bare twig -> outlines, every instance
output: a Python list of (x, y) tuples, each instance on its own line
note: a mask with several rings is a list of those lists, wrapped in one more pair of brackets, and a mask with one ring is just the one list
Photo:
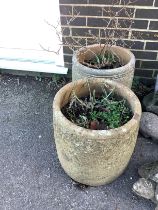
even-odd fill
[[(79, 48), (83, 48), (85, 53), (90, 52), (94, 57), (96, 61), (95, 68), (100, 68), (108, 62), (105, 58), (105, 53), (109, 53), (108, 57), (112, 55), (113, 59), (117, 58), (120, 61), (118, 57), (112, 50), (112, 46), (118, 44), (122, 46), (129, 46), (126, 40), (135, 38), (132, 32), (133, 19), (134, 13), (132, 9), (130, 9), (132, 4), (133, 4), (138, 0), (129, 0), (128, 2), (124, 0), (120, 1), (121, 0), (112, 0), (112, 6), (108, 7), (102, 8), (102, 13), (106, 15), (102, 18), (106, 25), (101, 29), (99, 29), (100, 33), (97, 35), (90, 30), (81, 36), (76, 33), (75, 36), (72, 36), (72, 30), (74, 22), (80, 15), (80, 12), (75, 9), (72, 15), (70, 13), (68, 17), (65, 16), (65, 23), (62, 27), (59, 20), (55, 26), (51, 24), (46, 21), (45, 22), (55, 30), (57, 37), (59, 41), (59, 49), (55, 52), (40, 45), (42, 49), (59, 54), (60, 50), (62, 46), (67, 46), (73, 51)], [(91, 44), (99, 44), (100, 48), (99, 55), (95, 52), (87, 47), (88, 45), (87, 41), (88, 37), (91, 39)], [(66, 29), (69, 29), (69, 35), (65, 35), (64, 33)], [(83, 61), (83, 64), (87, 64), (87, 66), (91, 67), (91, 63), (86, 63), (86, 61)], [(99, 61), (98, 56), (104, 58)], [(121, 7), (117, 7), (116, 4), (120, 5), (121, 2)], [(81, 42), (85, 39), (85, 43)], [(103, 41), (103, 46), (102, 44)]]

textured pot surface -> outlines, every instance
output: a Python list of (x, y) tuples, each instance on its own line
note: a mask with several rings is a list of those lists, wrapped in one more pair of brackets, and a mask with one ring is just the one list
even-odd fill
[(88, 185), (95, 186), (104, 184), (108, 183), (112, 181), (116, 178), (123, 172), (127, 165), (133, 152), (136, 142), (141, 114), (141, 107), (140, 103), (138, 99), (132, 91), (128, 88), (120, 83), (115, 82), (111, 80), (107, 80), (99, 78), (90, 79), (90, 85), (91, 89), (95, 88), (97, 91), (101, 91), (98, 88), (101, 84), (106, 82), (106, 84), (111, 88), (115, 87), (115, 91), (121, 96), (127, 100), (133, 112), (133, 116), (131, 120), (124, 125), (120, 127), (115, 129), (105, 130), (91, 130), (80, 127), (76, 125), (71, 122), (62, 114), (61, 109), (70, 99), (73, 88), (76, 93), (79, 98), (86, 95), (89, 93), (87, 85), (85, 85), (85, 80), (79, 80), (74, 83), (70, 83), (65, 86), (59, 90), (54, 99), (53, 107), (54, 133), (55, 140), (58, 157), (62, 166), (65, 171), (70, 177), (78, 182)]
[[(73, 81), (87, 77), (97, 77), (115, 80), (131, 88), (134, 74), (135, 66), (135, 57), (131, 51), (127, 49), (122, 47), (114, 46), (111, 47), (111, 51), (115, 53), (120, 59), (120, 60), (123, 65), (123, 66), (118, 68), (112, 69), (96, 69), (88, 67), (82, 64), (83, 61), (88, 60), (93, 57), (94, 57), (94, 53), (91, 52), (95, 52), (95, 54), (96, 54), (100, 52), (100, 45), (96, 44), (94, 45), (90, 45), (85, 48), (82, 48), (77, 51), (73, 56), (72, 75), (72, 81)], [(101, 45), (102, 47), (105, 45)]]

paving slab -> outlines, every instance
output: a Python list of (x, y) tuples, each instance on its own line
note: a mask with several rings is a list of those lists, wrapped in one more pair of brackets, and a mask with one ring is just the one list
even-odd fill
[(138, 167), (146, 162), (158, 160), (158, 145), (153, 143), (146, 139), (139, 137), (137, 143), (133, 156), (126, 170), (117, 180), (110, 184), (98, 187), (86, 187), (75, 182), (69, 177), (65, 173), (61, 167), (57, 157), (53, 135), (52, 104), (53, 99), (55, 94), (58, 89), (55, 84), (46, 78), (39, 81), (32, 77), (28, 77), (5, 75), (0, 76), (0, 210), (154, 210), (155, 206), (152, 202), (139, 197), (132, 192), (132, 185), (139, 177), (137, 171)]

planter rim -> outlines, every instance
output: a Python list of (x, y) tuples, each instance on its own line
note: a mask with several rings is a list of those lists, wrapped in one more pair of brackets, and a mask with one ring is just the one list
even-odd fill
[[(113, 76), (113, 74), (117, 74), (121, 75), (125, 73), (127, 68), (135, 65), (135, 57), (134, 55), (129, 49), (122, 47), (114, 45), (111, 46), (111, 48), (115, 50), (116, 49), (120, 49), (118, 50), (126, 52), (129, 56), (130, 54), (130, 59), (128, 63), (120, 67), (112, 69), (100, 69), (88, 67), (80, 63), (77, 57), (78, 54), (83, 51), (84, 53), (86, 47), (87, 48), (96, 47), (100, 46), (99, 44), (92, 44), (94, 45), (89, 45), (85, 47), (83, 47), (78, 50), (74, 52), (73, 56), (72, 60), (73, 58), (73, 63), (76, 62), (78, 62), (78, 66), (79, 66), (84, 68), (84, 72), (88, 74), (89, 74), (89, 71), (92, 75), (93, 73), (95, 74), (97, 70), (97, 74), (101, 76), (104, 70), (105, 72), (106, 70), (106, 75), (111, 76), (109, 75)], [(104, 46), (104, 44), (100, 44), (102, 45), (101, 46)], [(82, 71), (82, 68), (79, 70)]]
[(130, 95), (130, 101), (128, 100), (130, 107), (132, 103), (134, 103), (133, 116), (129, 121), (120, 127), (112, 129), (106, 130), (95, 130), (87, 129), (83, 127), (81, 127), (68, 120), (61, 111), (60, 105), (61, 103), (61, 99), (69, 88), (73, 88), (75, 83), (78, 85), (84, 84), (88, 80), (84, 79), (81, 79), (74, 82), (71, 82), (61, 88), (56, 94), (54, 98), (53, 105), (53, 110), (54, 114), (57, 113), (58, 119), (60, 119), (62, 123), (66, 124), (69, 129), (81, 134), (82, 135), (87, 136), (92, 139), (98, 140), (105, 139), (105, 136), (111, 137), (113, 138), (119, 134), (125, 133), (127, 132), (140, 120), (142, 111), (140, 102), (136, 95), (129, 88), (122, 84), (112, 80), (100, 78), (90, 78), (90, 80), (102, 82), (105, 82), (110, 85), (115, 86), (115, 88), (126, 89), (126, 96)]

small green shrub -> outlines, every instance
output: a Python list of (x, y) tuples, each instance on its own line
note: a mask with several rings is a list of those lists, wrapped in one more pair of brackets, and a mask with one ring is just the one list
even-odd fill
[(62, 109), (63, 114), (72, 122), (78, 125), (79, 126), (89, 129), (100, 130), (105, 130), (110, 129), (117, 128), (121, 126), (130, 120), (132, 116), (132, 112), (127, 103), (125, 99), (119, 99), (119, 97), (115, 94), (113, 90), (108, 93), (105, 87), (102, 87), (103, 92), (100, 95), (96, 94), (95, 90), (91, 91), (90, 89), (90, 93), (87, 97), (79, 98), (77, 97), (75, 93), (73, 93), (73, 96), (70, 102), (65, 106)]
[(111, 69), (121, 67), (122, 65), (118, 56), (113, 53), (109, 50), (100, 50), (102, 51), (98, 54), (94, 54), (96, 55), (89, 60), (85, 60), (83, 63), (83, 64), (92, 68), (105, 69)]

